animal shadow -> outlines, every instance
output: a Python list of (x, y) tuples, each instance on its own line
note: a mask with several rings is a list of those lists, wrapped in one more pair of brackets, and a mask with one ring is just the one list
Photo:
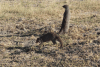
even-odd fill
[[(31, 46), (26, 46), (28, 47), (9, 47), (5, 49), (10, 50), (16, 50), (12, 53), (11, 54), (11, 55), (18, 54), (20, 54), (22, 52), (26, 52), (27, 53), (31, 51), (32, 51)], [(17, 50), (15, 49), (19, 49), (19, 51)]]

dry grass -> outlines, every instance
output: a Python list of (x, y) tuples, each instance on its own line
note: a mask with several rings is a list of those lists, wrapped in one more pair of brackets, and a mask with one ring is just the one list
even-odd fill
[[(82, 0), (84, 1), (78, 0), (72, 0), (62, 1), (56, 0), (52, 1), (48, 0), (6, 0), (4, 1), (0, 1), (0, 66), (3, 67), (10, 67), (8, 66), (17, 67), (26, 67), (24, 66), (31, 67), (77, 67), (99, 67), (100, 61), (100, 17), (99, 13), (100, 9), (100, 1), (98, 0)], [(57, 33), (59, 31), (63, 16), (64, 9), (61, 7), (65, 4), (68, 4), (70, 8), (71, 13), (70, 26), (69, 31), (67, 34), (63, 35), (59, 35), (61, 38), (64, 44), (62, 49), (59, 48), (60, 44), (57, 42), (56, 46), (55, 44), (54, 46), (52, 42), (44, 43), (42, 44), (39, 50), (39, 45), (35, 43), (36, 39), (44, 33), (44, 31), (52, 31)]]

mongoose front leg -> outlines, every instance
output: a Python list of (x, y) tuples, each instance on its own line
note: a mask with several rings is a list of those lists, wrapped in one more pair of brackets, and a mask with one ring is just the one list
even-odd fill
[(52, 40), (53, 44), (56, 44), (56, 40)]

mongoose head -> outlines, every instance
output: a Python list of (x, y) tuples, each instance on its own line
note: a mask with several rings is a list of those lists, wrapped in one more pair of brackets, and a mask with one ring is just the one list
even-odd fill
[(61, 7), (65, 8), (68, 8), (68, 5), (64, 5)]
[(40, 38), (37, 38), (36, 43), (40, 42)]

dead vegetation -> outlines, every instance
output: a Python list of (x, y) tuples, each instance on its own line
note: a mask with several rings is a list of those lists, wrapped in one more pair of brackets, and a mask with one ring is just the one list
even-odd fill
[[(100, 17), (99, 13), (100, 9), (100, 1), (97, 0), (93, 1), (85, 0), (82, 1), (78, 0), (72, 1), (74, 0), (62, 1), (60, 2), (55, 0), (53, 1), (42, 0), (44, 1), (39, 0), (35, 1), (31, 0), (26, 1), (22, 0), (6, 0), (4, 1), (0, 1), (0, 46), (0, 66), (3, 67), (10, 67), (8, 66), (17, 67), (62, 67), (99, 67), (100, 61)], [(68, 4), (70, 8), (71, 13), (70, 26), (68, 33), (68, 34), (63, 35), (59, 35), (61, 38), (64, 44), (62, 49), (58, 48), (60, 44), (58, 43), (55, 45), (54, 46), (52, 42), (44, 43), (42, 44), (40, 49), (39, 50), (39, 45), (35, 43), (37, 38), (43, 34), (44, 33), (46, 33), (43, 31), (50, 31), (57, 32), (59, 31), (62, 19), (63, 15), (62, 17), (64, 11), (62, 7), (64, 4)]]

